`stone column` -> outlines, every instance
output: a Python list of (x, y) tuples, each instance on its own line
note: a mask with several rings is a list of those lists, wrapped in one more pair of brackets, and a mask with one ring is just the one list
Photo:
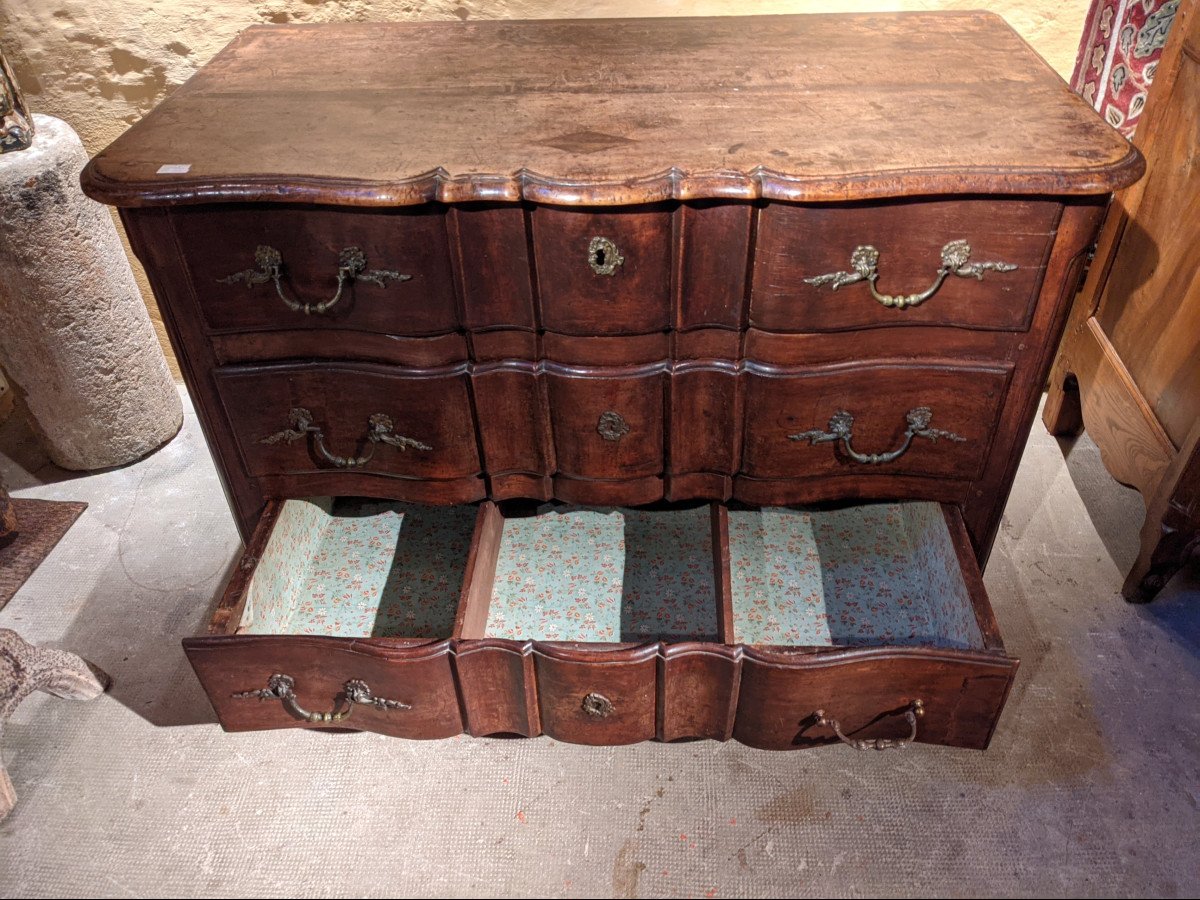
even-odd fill
[(88, 157), (76, 133), (63, 121), (34, 113), (36, 135), (31, 148), (0, 155), (0, 364), (33, 419), (54, 464), (70, 470), (89, 470), (125, 464), (141, 457), (173, 437), (182, 423), (181, 404), (108, 209), (82, 195), (78, 176)]

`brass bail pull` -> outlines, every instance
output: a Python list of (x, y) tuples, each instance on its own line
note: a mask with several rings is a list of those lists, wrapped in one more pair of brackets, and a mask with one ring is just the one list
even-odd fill
[(286, 294), (282, 283), (284, 267), (281, 251), (267, 245), (261, 245), (256, 248), (255, 257), (256, 268), (246, 269), (218, 279), (217, 283), (228, 284), (244, 282), (248, 288), (271, 281), (280, 299), (291, 310), (305, 314), (323, 314), (335, 306), (341, 299), (347, 284), (355, 281), (366, 281), (385, 288), (389, 281), (403, 282), (411, 280), (412, 276), (392, 270), (367, 270), (365, 253), (358, 247), (347, 247), (340, 252), (335, 295), (319, 303), (306, 303), (293, 299)]
[(843, 743), (857, 750), (875, 750), (879, 751), (893, 749), (901, 750), (916, 740), (918, 731), (918, 718), (924, 715), (924, 705), (923, 700), (917, 699), (912, 701), (902, 714), (910, 727), (910, 734), (905, 738), (893, 739), (889, 738), (867, 739), (854, 739), (843, 733), (838, 719), (827, 716), (824, 710), (816, 710), (814, 715), (819, 726), (831, 728), (838, 739)]
[(861, 453), (852, 447), (854, 418), (852, 414), (844, 410), (838, 410), (830, 420), (826, 431), (812, 430), (787, 436), (794, 441), (808, 441), (814, 446), (822, 443), (839, 442), (847, 455), (855, 462), (867, 465), (877, 465), (892, 462), (906, 453), (917, 436), (936, 444), (939, 439), (956, 442), (965, 442), (965, 438), (952, 432), (931, 427), (932, 411), (927, 407), (918, 407), (908, 411), (906, 418), (907, 426), (901, 445), (890, 451), (879, 453)]
[(882, 294), (877, 289), (879, 252), (873, 245), (858, 245), (851, 255), (851, 271), (841, 271), (805, 278), (805, 283), (818, 287), (828, 284), (832, 291), (865, 280), (872, 297), (883, 306), (901, 310), (919, 305), (934, 296), (949, 275), (982, 280), (986, 271), (1009, 272), (1018, 268), (1015, 264), (1003, 262), (970, 262), (972, 249), (966, 240), (958, 239), (945, 244), (941, 251), (941, 264), (931, 285), (922, 292), (896, 295)]
[(324, 433), (321, 427), (313, 424), (313, 414), (305, 408), (290, 409), (289, 416), (290, 427), (266, 436), (259, 440), (260, 444), (290, 443), (311, 435), (314, 447), (320, 456), (338, 468), (361, 468), (372, 460), (378, 443), (384, 443), (402, 450), (412, 449), (428, 451), (434, 449), (429, 445), (409, 437), (394, 433), (394, 423), (390, 416), (383, 413), (376, 413), (369, 416), (367, 432), (364, 439), (368, 446), (366, 452), (359, 456), (344, 457), (333, 453), (327, 447)]
[(335, 707), (327, 712), (316, 712), (305, 709), (296, 698), (294, 677), (283, 674), (274, 674), (268, 679), (267, 688), (235, 693), (231, 697), (238, 699), (280, 700), (282, 704), (291, 714), (304, 721), (316, 724), (328, 724), (340, 722), (350, 717), (356, 705), (370, 706), (382, 710), (411, 710), (411, 705), (398, 701), (374, 696), (367, 683), (360, 679), (352, 679), (345, 682), (342, 693), (335, 700)]

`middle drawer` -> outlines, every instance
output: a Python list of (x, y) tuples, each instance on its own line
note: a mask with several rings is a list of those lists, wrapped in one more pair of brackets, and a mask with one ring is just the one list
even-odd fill
[(459, 503), (482, 499), (557, 499), (575, 503), (641, 505), (661, 500), (737, 499), (756, 504), (798, 503), (829, 499), (833, 487), (849, 495), (856, 479), (894, 476), (901, 497), (960, 502), (966, 485), (983, 474), (1013, 369), (1011, 363), (900, 359), (805, 367), (714, 361), (658, 362), (635, 367), (580, 367), (514, 360), (413, 370), (365, 363), (286, 363), (218, 368), (214, 378), (246, 471), (268, 496), (356, 492), (423, 502)]

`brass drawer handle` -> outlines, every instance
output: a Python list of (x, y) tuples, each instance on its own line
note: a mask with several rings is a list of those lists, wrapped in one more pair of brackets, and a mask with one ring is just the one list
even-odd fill
[(854, 419), (852, 414), (844, 410), (837, 411), (830, 420), (826, 431), (812, 430), (787, 436), (794, 441), (808, 441), (814, 446), (822, 443), (838, 441), (851, 459), (861, 464), (874, 465), (891, 462), (899, 458), (910, 448), (914, 437), (921, 437), (935, 443), (941, 438), (951, 441), (963, 442), (967, 439), (952, 432), (930, 427), (933, 412), (927, 407), (919, 407), (910, 410), (906, 415), (908, 426), (901, 446), (891, 451), (875, 454), (866, 454), (855, 451), (851, 444)]
[(851, 739), (844, 734), (837, 719), (827, 717), (824, 710), (818, 710), (814, 713), (817, 725), (830, 727), (841, 742), (857, 750), (875, 750), (902, 749), (916, 740), (918, 728), (917, 719), (925, 714), (923, 700), (918, 699), (913, 701), (902, 714), (910, 726), (910, 733), (907, 738), (897, 739), (880, 738), (871, 740)]
[(595, 692), (586, 694), (581, 703), (582, 710), (588, 715), (594, 718), (606, 718), (614, 712), (615, 708), (612, 702), (605, 696)]
[(625, 261), (614, 242), (607, 238), (596, 236), (591, 239), (588, 249), (588, 263), (596, 275), (614, 276), (618, 267), (622, 266)]
[(306, 314), (323, 314), (338, 303), (348, 282), (365, 281), (384, 288), (389, 280), (401, 282), (411, 280), (412, 276), (392, 270), (366, 270), (366, 257), (359, 247), (347, 247), (340, 252), (336, 292), (331, 298), (316, 304), (302, 303), (287, 296), (282, 286), (283, 262), (281, 253), (273, 247), (260, 244), (255, 251), (256, 269), (247, 269), (216, 280), (220, 284), (233, 284), (243, 280), (248, 288), (272, 280), (279, 297), (289, 309)]
[(359, 679), (348, 680), (343, 686), (342, 699), (330, 712), (314, 712), (304, 709), (299, 703), (295, 694), (295, 681), (290, 675), (274, 674), (268, 679), (267, 688), (236, 693), (231, 696), (235, 699), (253, 699), (266, 700), (279, 699), (292, 714), (310, 723), (336, 723), (349, 718), (356, 704), (370, 706), (382, 710), (410, 710), (411, 705), (398, 701), (374, 696), (366, 682)]
[(941, 249), (941, 265), (931, 286), (919, 293), (898, 295), (880, 294), (876, 288), (879, 251), (872, 245), (859, 245), (851, 254), (851, 272), (843, 271), (805, 278), (805, 282), (814, 286), (829, 285), (834, 292), (843, 286), (866, 280), (871, 294), (877, 302), (888, 308), (903, 309), (919, 305), (934, 295), (948, 276), (952, 274), (958, 277), (971, 277), (982, 281), (985, 271), (1009, 272), (1019, 268), (1014, 264), (1003, 262), (984, 262), (970, 263), (971, 247), (966, 240), (959, 239), (948, 243)]
[(390, 416), (382, 413), (375, 413), (369, 417), (366, 439), (369, 445), (366, 453), (362, 456), (345, 457), (334, 454), (327, 448), (322, 428), (313, 424), (313, 414), (305, 408), (292, 408), (289, 414), (290, 427), (262, 438), (258, 443), (270, 445), (282, 442), (291, 443), (308, 435), (312, 436), (315, 448), (322, 457), (339, 468), (361, 468), (372, 460), (378, 443), (385, 443), (403, 450), (412, 449), (431, 451), (431, 446), (411, 438), (393, 433), (394, 423)]

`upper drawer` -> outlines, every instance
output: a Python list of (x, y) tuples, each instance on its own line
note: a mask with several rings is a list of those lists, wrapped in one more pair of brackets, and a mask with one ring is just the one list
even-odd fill
[(459, 327), (444, 212), (437, 207), (417, 207), (383, 211), (246, 205), (236, 207), (181, 209), (172, 214), (205, 322), (212, 331), (309, 328), (339, 328), (412, 335), (441, 334)]
[(645, 333), (666, 330), (671, 323), (672, 208), (651, 207), (605, 212), (536, 206), (532, 218), (533, 241), (540, 297), (542, 325), (548, 331), (580, 335), (607, 335)]
[(868, 204), (793, 205), (774, 203), (761, 210), (752, 285), (750, 324), (760, 329), (789, 332), (817, 332), (902, 325), (929, 325), (998, 330), (1024, 330), (1028, 328), (1062, 206), (1050, 201), (970, 199)]

